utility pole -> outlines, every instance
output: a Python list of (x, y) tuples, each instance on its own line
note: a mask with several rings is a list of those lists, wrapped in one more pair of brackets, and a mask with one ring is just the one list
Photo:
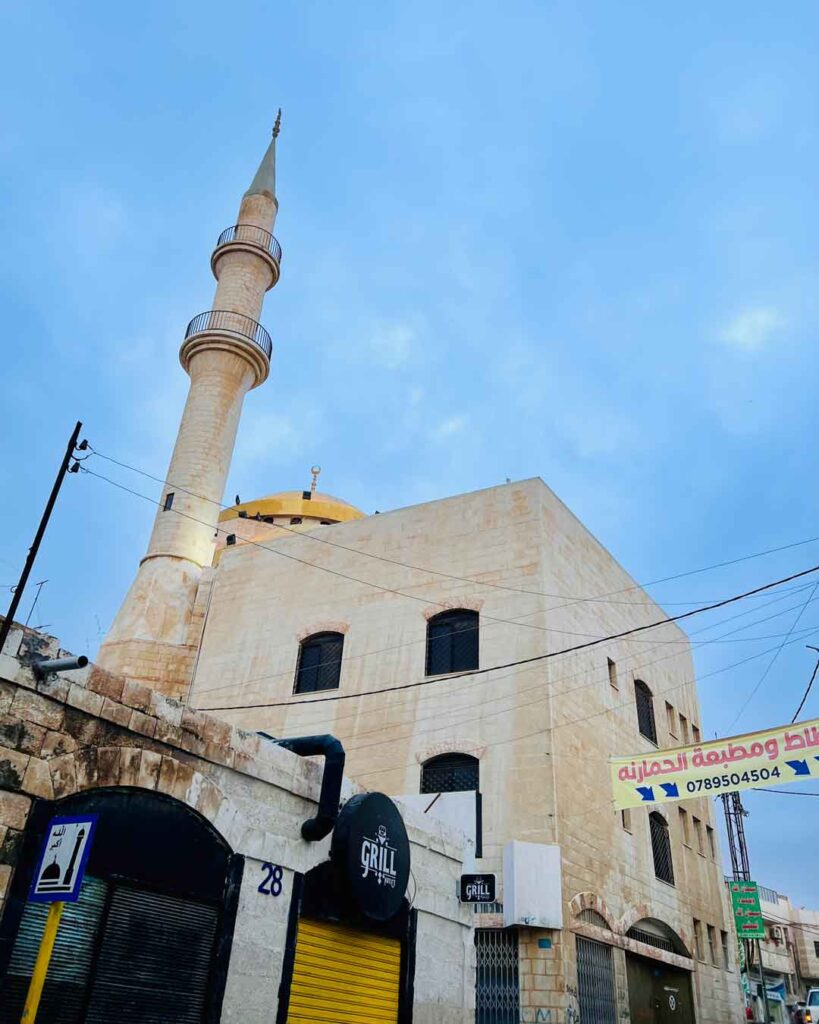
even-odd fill
[[(733, 876), (735, 881), (751, 881), (750, 866), (743, 819), (747, 815), (738, 792), (721, 794), (725, 816)], [(761, 946), (759, 939), (744, 939), (746, 966), (751, 963), (751, 946), (755, 947), (761, 982), (765, 1019), (765, 1024), (769, 1024), (771, 1017), (763, 966)]]
[[(0, 653), (2, 653), (15, 616), (47, 526), (64, 478), (69, 469), (69, 464), (74, 455), (75, 450), (84, 450), (87, 446), (87, 442), (77, 443), (82, 424), (78, 421), (70, 437), (58, 472), (32, 544), (29, 550), (24, 566), (17, 584), (14, 588), (11, 602), (4, 621), (0, 625)], [(72, 466), (71, 472), (75, 472), (76, 468)]]

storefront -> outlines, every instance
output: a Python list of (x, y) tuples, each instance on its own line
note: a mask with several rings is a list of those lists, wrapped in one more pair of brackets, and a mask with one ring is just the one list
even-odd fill
[(37, 802), (25, 836), (22, 854), (0, 930), (0, 1024), (18, 1024), (34, 966), (48, 905), (26, 901), (32, 873), (48, 822), (56, 815), (97, 815), (97, 825), (79, 901), (66, 904), (37, 1020), (73, 1024), (126, 1020), (134, 1024), (159, 1020), (215, 1022), (219, 1021), (243, 864), (204, 817), (177, 800), (148, 790), (120, 788), (89, 791), (58, 802)]

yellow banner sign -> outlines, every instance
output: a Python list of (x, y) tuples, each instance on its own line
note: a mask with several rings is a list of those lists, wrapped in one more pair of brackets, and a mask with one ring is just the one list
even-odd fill
[(610, 759), (615, 807), (619, 809), (675, 801), (751, 788), (785, 784), (819, 777), (819, 719), (812, 721), (674, 749)]

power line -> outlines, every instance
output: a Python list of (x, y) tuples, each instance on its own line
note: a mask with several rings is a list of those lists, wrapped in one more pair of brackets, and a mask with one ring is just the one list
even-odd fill
[[(387, 563), (465, 583), (476, 584), (490, 588), (564, 600), (570, 602), (557, 608), (568, 607), (576, 603), (590, 603), (597, 602), (633, 606), (637, 604), (656, 606), (658, 602), (608, 601), (609, 597), (675, 580), (787, 550), (819, 541), (819, 536), (775, 547), (695, 569), (686, 571), (593, 597), (578, 597), (530, 590), (487, 581), (478, 581), (427, 567), (418, 566), (334, 541), (314, 531), (300, 531), (284, 524), (275, 524), (277, 529), (281, 529), (300, 537)], [(101, 458), (132, 472), (216, 506), (225, 511), (233, 507), (187, 489), (173, 482), (102, 453), (89, 445), (91, 452)], [(662, 602), (666, 605), (699, 603), (703, 602)]]
[(750, 787), (755, 791), (777, 794), (794, 796), (815, 797), (819, 797), (819, 792), (811, 792), (792, 790), (785, 790), (772, 788), (756, 787)]
[(819, 658), (817, 660), (808, 684), (800, 702), (791, 720), (791, 725), (795, 722), (803, 708), (810, 693), (815, 679), (819, 670)]
[(818, 581), (811, 590), (803, 605), (795, 618), (791, 628), (779, 647), (775, 652), (762, 674), (762, 675), (748, 696), (740, 709), (728, 727), (730, 731), (742, 716), (747, 707), (761, 687), (779, 656), (787, 638), (790, 636), (819, 586)]
[(407, 689), (429, 684), (443, 680), (448, 681), (466, 676), (472, 677), (517, 666), (550, 659), (630, 636), (654, 628), (683, 620), (736, 602), (754, 594), (764, 592), (784, 583), (809, 575), (819, 570), (818, 565), (811, 568), (712, 604), (678, 614), (656, 622), (646, 624), (605, 637), (589, 641), (556, 651), (533, 656), (498, 665), (445, 676), (419, 680), (394, 687), (389, 687), (356, 693), (340, 694), (327, 698), (316, 698), (294, 702), (289, 701), (239, 706), (213, 707), (209, 710), (236, 710), (253, 707), (293, 706), (332, 700), (340, 700)]

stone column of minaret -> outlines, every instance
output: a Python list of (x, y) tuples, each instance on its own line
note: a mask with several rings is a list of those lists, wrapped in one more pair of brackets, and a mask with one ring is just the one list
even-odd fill
[(264, 382), (269, 372), (271, 345), (269, 336), (258, 322), (265, 292), (278, 282), (281, 251), (272, 233), (278, 208), (275, 189), (276, 142), (280, 124), (280, 111), (269, 147), (240, 206), (237, 225), (222, 232), (210, 262), (218, 283), (212, 310), (193, 318), (180, 349), (180, 361), (190, 377), (190, 388), (148, 548), (135, 579), (100, 650), (97, 662), (104, 668), (153, 687), (170, 696), (181, 697), (186, 691), (195, 652), (188, 630), (202, 568), (211, 564), (216, 528), (245, 393)]

